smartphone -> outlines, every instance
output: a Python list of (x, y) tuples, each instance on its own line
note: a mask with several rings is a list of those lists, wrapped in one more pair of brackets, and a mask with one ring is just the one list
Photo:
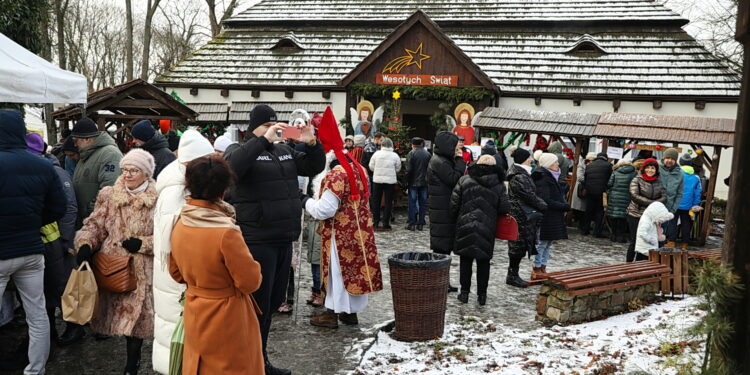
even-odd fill
[(291, 127), (284, 127), (281, 132), (281, 137), (285, 139), (299, 139), (301, 136), (301, 130), (298, 128), (290, 126)]

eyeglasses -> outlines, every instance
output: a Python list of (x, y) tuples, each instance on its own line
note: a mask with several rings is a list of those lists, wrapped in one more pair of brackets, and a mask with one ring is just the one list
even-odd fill
[(139, 169), (128, 169), (122, 168), (121, 170), (123, 174), (126, 174), (132, 176), (138, 175), (142, 171)]

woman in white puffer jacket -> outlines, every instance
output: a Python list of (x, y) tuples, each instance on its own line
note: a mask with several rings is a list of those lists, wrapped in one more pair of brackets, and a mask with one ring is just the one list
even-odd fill
[[(375, 152), (369, 162), (369, 168), (373, 173), (373, 184), (370, 201), (371, 209), (373, 216), (375, 231), (391, 231), (390, 220), (394, 197), (394, 193), (397, 182), (397, 174), (400, 170), (402, 166), (401, 160), (398, 154), (393, 151), (393, 144), (390, 139), (386, 138), (381, 141), (381, 149)], [(381, 200), (383, 198), (384, 211), (383, 216), (383, 226), (380, 228), (380, 217)]]
[(645, 210), (640, 218), (637, 229), (636, 241), (635, 246), (635, 251), (647, 257), (649, 255), (649, 251), (659, 249), (659, 243), (664, 241), (665, 237), (662, 228), (662, 224), (673, 218), (673, 214), (671, 214), (663, 203), (657, 201), (650, 204)]
[(199, 157), (212, 154), (214, 149), (210, 142), (195, 130), (189, 130), (184, 132), (180, 139), (178, 150), (178, 158), (162, 170), (156, 182), (156, 189), (159, 194), (155, 210), (153, 240), (154, 263), (153, 278), (153, 290), (155, 315), (154, 324), (154, 337), (152, 357), (153, 367), (156, 372), (167, 375), (169, 371), (169, 356), (171, 336), (182, 311), (182, 307), (179, 302), (182, 293), (185, 289), (185, 285), (176, 283), (169, 274), (168, 265), (171, 232), (185, 202), (185, 164)]

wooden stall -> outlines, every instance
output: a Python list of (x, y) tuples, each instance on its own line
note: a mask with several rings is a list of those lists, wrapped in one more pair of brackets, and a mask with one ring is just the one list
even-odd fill
[[(735, 120), (719, 118), (641, 114), (617, 113), (604, 113), (600, 117), (593, 134), (596, 138), (604, 138), (604, 145), (608, 144), (608, 140), (617, 139), (622, 141), (624, 145), (633, 145), (633, 149), (644, 149), (661, 151), (669, 147), (679, 147), (679, 145), (688, 145), (701, 160), (710, 174), (705, 194), (706, 198), (700, 222), (699, 244), (703, 246), (710, 231), (710, 214), (717, 182), (721, 153), (724, 148), (732, 147), (734, 139), (735, 125)], [(666, 145), (638, 145), (641, 140), (654, 141)], [(709, 152), (704, 146), (710, 146), (714, 152)], [(627, 146), (626, 153), (632, 148)]]

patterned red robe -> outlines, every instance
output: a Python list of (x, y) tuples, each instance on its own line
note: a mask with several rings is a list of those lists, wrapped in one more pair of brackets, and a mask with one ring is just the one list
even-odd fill
[(349, 294), (356, 295), (362, 295), (382, 290), (382, 277), (373, 230), (373, 223), (366, 192), (367, 181), (361, 181), (359, 174), (355, 172), (357, 184), (360, 191), (360, 201), (350, 201), (351, 192), (347, 175), (342, 166), (336, 166), (324, 178), (320, 191), (321, 197), (325, 190), (329, 190), (338, 197), (340, 203), (338, 211), (332, 218), (322, 221), (321, 230), (322, 243), (321, 254), (321, 267), (323, 287), (326, 291), (329, 278), (331, 247), (332, 239), (335, 235), (335, 242), (344, 285)]

